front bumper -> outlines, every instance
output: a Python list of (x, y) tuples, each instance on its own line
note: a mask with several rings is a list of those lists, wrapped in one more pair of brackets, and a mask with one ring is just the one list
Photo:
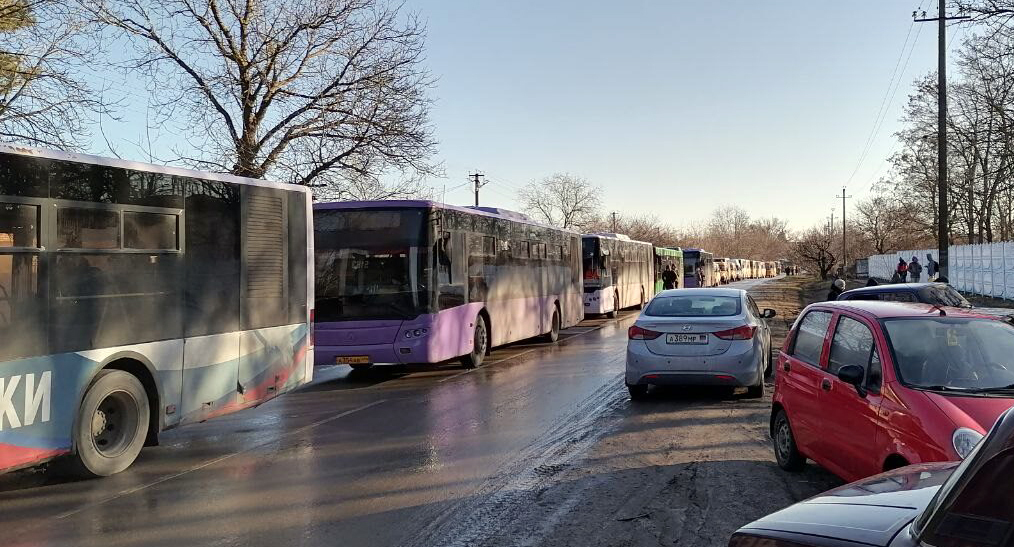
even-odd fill
[(629, 340), (627, 346), (625, 382), (630, 385), (692, 385), (746, 387), (756, 385), (763, 380), (761, 366), (763, 355), (755, 341), (737, 341), (726, 352), (716, 355), (687, 357), (658, 355), (649, 351), (645, 342), (637, 340)]

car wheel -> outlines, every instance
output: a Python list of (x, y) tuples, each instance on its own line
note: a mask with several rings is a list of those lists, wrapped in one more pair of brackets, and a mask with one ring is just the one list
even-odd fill
[(150, 414), (148, 398), (143, 386), (135, 376), (122, 370), (102, 370), (96, 377), (85, 394), (78, 411), (75, 438), (76, 453), (67, 470), (75, 476), (88, 477), (109, 476), (124, 470), (134, 462), (143, 447), (149, 426)]
[(626, 384), (630, 395), (631, 400), (637, 401), (646, 399), (648, 391), (648, 385), (636, 385)]
[(747, 389), (746, 398), (753, 399), (758, 399), (763, 397), (765, 387), (763, 378), (761, 378), (758, 385), (753, 386), (749, 386)]
[(774, 422), (773, 433), (773, 441), (776, 460), (780, 468), (784, 470), (794, 472), (802, 470), (806, 460), (804, 456), (798, 451), (787, 415), (784, 410), (779, 410)]
[(480, 314), (476, 319), (473, 338), (473, 350), (462, 358), (462, 364), (465, 368), (472, 369), (481, 366), (488, 347), (488, 333), (485, 318)]
[(554, 306), (554, 310), (551, 322), (551, 330), (543, 336), (545, 340), (550, 343), (558, 342), (561, 323), (560, 318), (559, 309)]

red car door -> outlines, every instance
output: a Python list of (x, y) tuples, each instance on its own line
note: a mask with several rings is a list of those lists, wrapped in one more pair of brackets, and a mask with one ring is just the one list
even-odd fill
[[(838, 315), (831, 339), (824, 377), (821, 381), (820, 402), (821, 429), (824, 433), (818, 449), (823, 459), (820, 463), (840, 477), (852, 481), (878, 473), (882, 470), (878, 459), (881, 452), (876, 444), (884, 438), (880, 431), (879, 411), (881, 404), (882, 367), (874, 331), (875, 325), (856, 315), (843, 313)], [(860, 366), (864, 372), (864, 380), (857, 387), (838, 378), (838, 370), (847, 365)]]
[(821, 435), (819, 410), (820, 385), (825, 375), (821, 367), (822, 359), (824, 355), (828, 330), (833, 315), (831, 311), (816, 309), (808, 312), (800, 321), (790, 347), (787, 348), (786, 355), (780, 364), (782, 368), (777, 372), (778, 376), (780, 399), (788, 417), (797, 448), (810, 458), (816, 458), (816, 449)]

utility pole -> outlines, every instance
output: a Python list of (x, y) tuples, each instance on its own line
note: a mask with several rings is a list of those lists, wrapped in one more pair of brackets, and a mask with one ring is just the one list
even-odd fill
[(615, 211), (611, 213), (612, 221), (612, 232), (616, 234), (617, 226), (617, 211), (616, 213)]
[(469, 175), (474, 184), (475, 207), (479, 207), (479, 190), (488, 183), (486, 182), (480, 182), (480, 179), (485, 175), (478, 173), (473, 174)]
[(924, 10), (918, 17), (917, 12), (913, 12), (913, 18), (915, 22), (938, 22), (938, 28), (938, 190), (938, 224), (937, 228), (938, 250), (938, 260), (940, 276), (946, 277), (948, 273), (948, 248), (949, 244), (948, 221), (949, 217), (948, 204), (946, 117), (947, 102), (946, 91), (946, 21), (951, 20), (968, 20), (970, 16), (957, 16), (947, 17), (946, 12), (946, 0), (938, 0), (939, 7), (938, 16), (934, 18), (927, 18)]
[(843, 185), (842, 194), (834, 197), (842, 199), (842, 278), (846, 278), (847, 266), (846, 228), (846, 200), (853, 197), (845, 194), (846, 189)]

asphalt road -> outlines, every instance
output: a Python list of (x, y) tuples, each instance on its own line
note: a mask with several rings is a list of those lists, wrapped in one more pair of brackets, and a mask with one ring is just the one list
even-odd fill
[[(661, 393), (646, 404), (631, 404), (622, 383), (626, 328), (637, 315), (629, 311), (616, 320), (594, 319), (563, 332), (559, 344), (525, 343), (495, 350), (482, 368), (467, 372), (453, 365), (421, 368), (379, 367), (361, 375), (339, 366), (317, 369), (315, 383), (250, 411), (163, 434), (161, 446), (145, 449), (135, 466), (114, 477), (69, 483), (42, 471), (0, 475), (0, 526), (6, 546), (41, 546), (320, 545), (656, 545), (660, 544), (723, 545), (734, 527), (834, 484), (835, 480), (816, 468), (789, 477), (774, 466), (764, 426), (769, 399), (751, 402), (728, 393)], [(752, 280), (738, 285), (762, 293), (766, 283)]]

